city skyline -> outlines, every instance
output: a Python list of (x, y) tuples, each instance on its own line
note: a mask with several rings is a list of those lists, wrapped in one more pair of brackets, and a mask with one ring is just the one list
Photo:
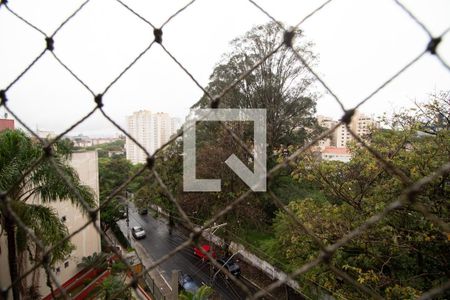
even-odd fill
[[(66, 135), (68, 138), (73, 139), (78, 137), (97, 138), (116, 138), (125, 137), (126, 135), (122, 132), (118, 130), (115, 132), (106, 132), (104, 133), (100, 132), (95, 134), (91, 134), (84, 132), (79, 132), (74, 130)], [(35, 128), (32, 128), (35, 134), (42, 138), (47, 137), (46, 134), (50, 134), (50, 137), (56, 137), (56, 131), (52, 130), (46, 130), (46, 128), (42, 128), (38, 125), (36, 125)], [(329, 115), (319, 114), (321, 113), (316, 113), (315, 116), (320, 125), (322, 118), (325, 118), (334, 121), (333, 125), (338, 122), (339, 118), (335, 118)], [(383, 115), (376, 114), (369, 114), (363, 111), (359, 110), (358, 112), (358, 116), (361, 115), (369, 117), (373, 120), (375, 120)], [(180, 118), (176, 116), (170, 117), (177, 119), (180, 125), (179, 128), (181, 128), (184, 123), (185, 118)], [(20, 123), (16, 122), (16, 127), (20, 128), (26, 131), (26, 129), (21, 127)], [(4, 118), (1, 114), (0, 119), (9, 119), (14, 120), (11, 116)], [(166, 112), (161, 112), (159, 111), (155, 113), (166, 114), (170, 114)], [(141, 109), (140, 111), (146, 111), (153, 112), (148, 109)], [(126, 125), (122, 128), (127, 131)], [(125, 116), (124, 119), (125, 119), (130, 116)], [(330, 127), (324, 126), (328, 128)]]

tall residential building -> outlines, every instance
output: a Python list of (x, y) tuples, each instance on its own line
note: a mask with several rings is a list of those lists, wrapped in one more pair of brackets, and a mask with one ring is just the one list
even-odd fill
[[(349, 142), (353, 141), (354, 139), (345, 125), (346, 124), (340, 124), (335, 130), (330, 137), (319, 141), (319, 145), (321, 149), (331, 146), (339, 148), (345, 148)], [(349, 126), (353, 132), (362, 137), (369, 133), (370, 128), (374, 127), (377, 128), (381, 125), (372, 117), (367, 116), (363, 114), (358, 111), (356, 111)], [(326, 128), (330, 128), (339, 122), (328, 117), (318, 116), (318, 122), (321, 126)]]
[[(358, 111), (356, 111), (353, 116), (350, 125), (351, 130), (359, 136), (363, 138), (367, 134), (369, 133), (370, 128), (378, 128), (381, 124), (372, 117), (363, 114)], [(340, 125), (336, 130), (333, 135), (333, 139), (335, 147), (347, 147), (348, 143), (354, 140), (353, 136), (350, 133), (347, 129), (345, 125)]]
[[(177, 118), (172, 118), (169, 114), (160, 112), (156, 113), (153, 113), (147, 110), (140, 110), (127, 117), (127, 130), (129, 134), (151, 154), (152, 154), (165, 143), (169, 140), (171, 136), (175, 133), (180, 126), (181, 121)], [(144, 151), (135, 144), (131, 139), (127, 137), (125, 146), (127, 159), (134, 163), (145, 163), (146, 159), (146, 155)]]
[[(338, 123), (338, 122), (329, 117), (319, 115), (317, 118), (318, 124), (323, 127), (327, 129), (329, 129)], [(318, 145), (320, 149), (324, 149), (326, 147), (330, 147), (332, 144), (332, 135), (330, 135), (330, 136), (326, 138), (319, 141), (318, 144)]]
[[(69, 257), (52, 267), (54, 274), (61, 284), (67, 281), (75, 275), (81, 270), (78, 265), (84, 257), (91, 255), (95, 252), (101, 252), (101, 241), (100, 234), (95, 228), (93, 224), (90, 224), (75, 235), (70, 240), (75, 247)], [(81, 183), (88, 186), (93, 190), (96, 199), (98, 202), (99, 192), (98, 161), (96, 150), (87, 152), (76, 152), (72, 154), (70, 164), (78, 174)], [(46, 205), (56, 211), (58, 215), (68, 228), (69, 234), (73, 232), (77, 231), (89, 221), (89, 217), (81, 213), (80, 208), (68, 201), (62, 201), (48, 202)], [(8, 260), (8, 251), (6, 235), (3, 233), (0, 237), (0, 288), (3, 290), (11, 284), (10, 278)], [(32, 273), (24, 279), (30, 285), (33, 280), (37, 280), (40, 295), (44, 297), (50, 293), (50, 289), (46, 286), (46, 273), (42, 268), (38, 268), (36, 273)], [(33, 197), (26, 202), (31, 204), (35, 203), (40, 205), (41, 201), (38, 197)], [(29, 269), (33, 266), (33, 261), (25, 261), (24, 271)], [(100, 222), (98, 219), (95, 224), (100, 228)], [(11, 291), (7, 300), (12, 299)], [(0, 232), (2, 231), (0, 224)]]

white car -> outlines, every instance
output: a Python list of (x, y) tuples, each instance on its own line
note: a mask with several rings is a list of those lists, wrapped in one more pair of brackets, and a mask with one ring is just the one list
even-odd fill
[(145, 238), (146, 234), (144, 229), (140, 226), (133, 226), (131, 230), (134, 238), (137, 239)]

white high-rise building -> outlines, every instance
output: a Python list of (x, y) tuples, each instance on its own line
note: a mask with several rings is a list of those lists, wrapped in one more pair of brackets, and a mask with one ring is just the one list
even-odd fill
[[(156, 113), (146, 110), (140, 110), (127, 117), (127, 131), (138, 143), (144, 147), (149, 154), (152, 154), (165, 143), (169, 140), (171, 136), (175, 133), (180, 126), (180, 122), (178, 118), (172, 118), (169, 114), (160, 112)], [(127, 159), (134, 163), (145, 163), (147, 157), (144, 151), (129, 138), (127, 136), (125, 146)]]

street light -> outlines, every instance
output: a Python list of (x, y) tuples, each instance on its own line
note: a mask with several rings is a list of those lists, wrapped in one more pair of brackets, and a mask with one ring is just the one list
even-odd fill
[[(241, 252), (241, 250), (239, 250), (236, 252), (227, 259), (222, 266), (222, 267), (226, 265), (234, 256)], [(214, 282), (215, 278), (220, 271), (220, 268), (213, 276), (213, 280)]]
[(128, 197), (128, 193), (129, 192), (125, 191), (125, 197), (124, 197), (120, 195), (116, 196), (117, 198), (121, 200), (121, 202), (124, 202), (126, 206), (126, 216), (127, 234), (127, 238), (130, 243), (130, 236), (129, 219), (129, 210)]
[(130, 235), (129, 220), (129, 206), (127, 201), (126, 205), (127, 211), (126, 219), (127, 227), (127, 238), (129, 242), (130, 240)]
[[(210, 238), (209, 239), (209, 247), (211, 255), (214, 253), (214, 249), (213, 249), (211, 241), (212, 241), (213, 235), (218, 229), (227, 225), (227, 223), (225, 223), (218, 225), (214, 222), (214, 226), (210, 227), (208, 231), (209, 231)], [(213, 269), (213, 264), (210, 264), (210, 276), (211, 282), (215, 279), (213, 278), (215, 277), (211, 276), (214, 270)]]

